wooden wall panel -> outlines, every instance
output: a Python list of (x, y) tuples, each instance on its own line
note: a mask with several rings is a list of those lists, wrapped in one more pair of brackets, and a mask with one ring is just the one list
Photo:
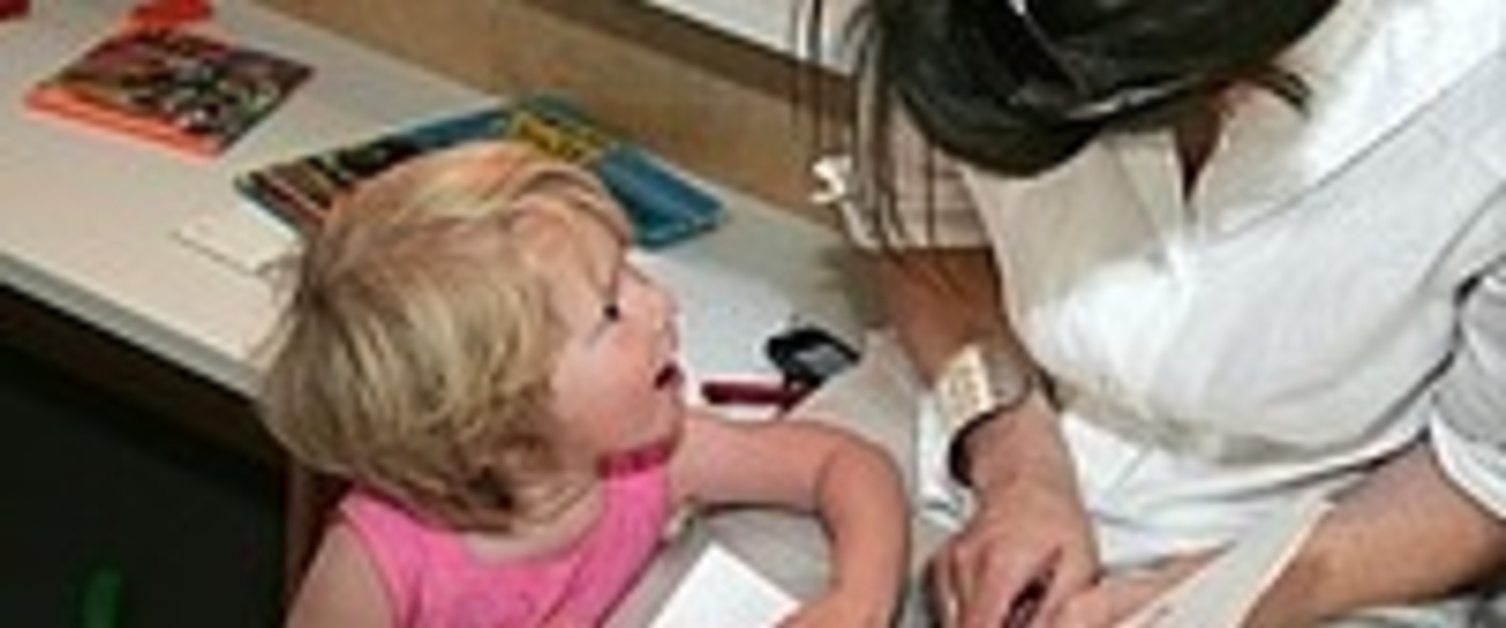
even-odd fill
[[(813, 155), (815, 116), (792, 105), (801, 74), (789, 59), (633, 2), (618, 0), (445, 0), (429, 2), (406, 0), (259, 0), (272, 7), (496, 94), (555, 92), (574, 98), (609, 128), (633, 139), (692, 171), (830, 225), (833, 218), (805, 203), (811, 181), (806, 167)], [(835, 128), (841, 114), (833, 109), (823, 116), (822, 128)], [(828, 77), (824, 88), (838, 94), (844, 87), (841, 81)]]

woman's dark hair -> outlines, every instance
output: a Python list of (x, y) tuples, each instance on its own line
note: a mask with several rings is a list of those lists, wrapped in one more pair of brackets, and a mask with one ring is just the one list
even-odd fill
[(1302, 81), (1272, 65), (1277, 54), (1306, 34), (1339, 0), (868, 0), (853, 31), (861, 37), (858, 59), (862, 79), (858, 134), (859, 168), (875, 191), (886, 190), (888, 137), (896, 106), (901, 106), (922, 134), (943, 152), (975, 166), (1007, 176), (1031, 176), (1063, 163), (1102, 132), (1168, 127), (1194, 113), (1210, 111), (1218, 94), (1233, 83), (1247, 82), (1266, 86), (1299, 107), (1305, 94)]

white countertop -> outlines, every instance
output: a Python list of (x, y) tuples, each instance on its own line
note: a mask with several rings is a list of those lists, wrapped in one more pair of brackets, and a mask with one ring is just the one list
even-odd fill
[[(256, 376), (247, 356), (272, 319), (272, 293), (262, 279), (213, 258), (174, 235), (184, 224), (211, 212), (250, 211), (229, 184), (235, 174), (258, 165), (361, 138), (420, 119), (490, 103), (491, 97), (246, 2), (219, 2), (209, 30), (250, 45), (271, 48), (316, 66), (314, 77), (281, 108), (219, 158), (205, 160), (28, 110), (21, 104), (25, 90), (108, 32), (133, 3), (122, 0), (60, 0), (35, 4), (28, 18), (0, 23), (0, 200), (0, 279), (20, 290), (232, 389), (249, 392)], [(691, 367), (742, 371), (757, 367), (762, 338), (792, 312), (846, 331), (854, 328), (854, 317), (829, 258), (842, 248), (837, 235), (743, 195), (712, 187), (728, 208), (729, 221), (706, 236), (639, 259), (680, 294)]]
[(317, 65), (316, 76), (284, 106), (219, 159), (205, 160), (28, 110), (22, 102), (27, 89), (111, 31), (134, 3), (117, 0), (60, 0), (35, 3), (26, 19), (0, 23), (0, 147), (0, 279), (30, 295), (235, 390), (249, 391), (253, 378), (245, 353), (271, 318), (269, 292), (257, 278), (211, 260), (172, 237), (173, 229), (199, 212), (240, 203), (229, 182), (241, 170), (312, 147), (342, 141), (411, 117), (469, 106), (481, 98), (471, 91), (394, 62), (244, 2), (218, 2), (211, 31), (262, 47), (274, 48)]

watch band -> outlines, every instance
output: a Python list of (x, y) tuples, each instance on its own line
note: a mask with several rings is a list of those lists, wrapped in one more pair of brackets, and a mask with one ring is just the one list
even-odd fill
[(964, 485), (971, 485), (967, 476), (968, 461), (963, 441), (983, 423), (1023, 403), (1034, 388), (1034, 377), (996, 343), (974, 342), (966, 345), (945, 364), (933, 388), (939, 411), (950, 435), (947, 455), (948, 469), (955, 480)]

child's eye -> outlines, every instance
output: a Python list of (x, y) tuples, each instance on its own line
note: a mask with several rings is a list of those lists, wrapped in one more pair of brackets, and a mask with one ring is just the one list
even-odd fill
[(605, 320), (613, 322), (620, 320), (622, 313), (621, 307), (616, 303), (608, 303), (603, 305), (602, 311), (602, 315)]

